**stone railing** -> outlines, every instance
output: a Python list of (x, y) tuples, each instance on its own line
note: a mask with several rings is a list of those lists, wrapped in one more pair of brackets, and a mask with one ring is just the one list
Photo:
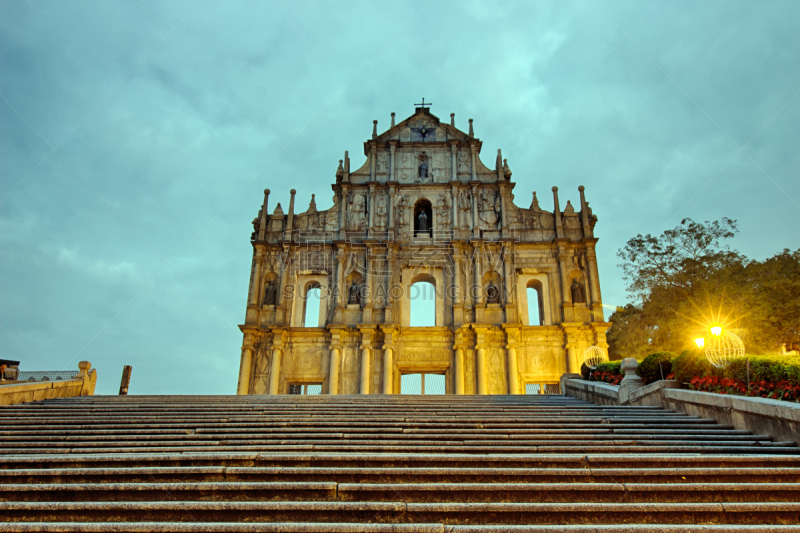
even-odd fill
[[(79, 370), (72, 378), (44, 381), (6, 381), (0, 382), (0, 405), (10, 405), (53, 398), (85, 396), (94, 394), (97, 376), (96, 372), (88, 361), (80, 361)], [(55, 375), (59, 373), (50, 373)]]
[(565, 375), (562, 379), (562, 394), (604, 405), (623, 405), (660, 407), (674, 411), (716, 420), (720, 423), (733, 425), (737, 429), (747, 430), (755, 434), (767, 434), (780, 441), (793, 441), (800, 445), (800, 404), (777, 400), (712, 393), (682, 389), (680, 382), (673, 380), (660, 380), (646, 386), (636, 372), (639, 363), (634, 359), (624, 359), (620, 368), (627, 373), (618, 387), (607, 383), (582, 380), (580, 375)]

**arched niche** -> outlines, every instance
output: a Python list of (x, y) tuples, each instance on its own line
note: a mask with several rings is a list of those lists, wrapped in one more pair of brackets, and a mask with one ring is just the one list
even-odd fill
[[(545, 272), (535, 274), (524, 274), (518, 275), (517, 280), (518, 301), (520, 306), (519, 313), (519, 317), (525, 325), (553, 325), (550, 295), (549, 290), (548, 276)], [(541, 324), (529, 324), (529, 305), (537, 305), (539, 308), (539, 315)], [(528, 288), (534, 288), (538, 297), (538, 302), (528, 302)]]
[(444, 278), (442, 269), (429, 267), (408, 267), (402, 269), (402, 288), (403, 292), (401, 296), (400, 322), (402, 326), (410, 327), (410, 303), (409, 299), (412, 285), (420, 281), (430, 283), (434, 286), (435, 296), (435, 326), (445, 326), (444, 299)]
[[(413, 220), (414, 226), (414, 237), (432, 238), (433, 216), (431, 201), (423, 198), (416, 202), (414, 208), (414, 216)], [(422, 216), (423, 212), (425, 216), (424, 219), (427, 225), (427, 229), (423, 230), (421, 227), (422, 221)]]
[(319, 274), (302, 274), (297, 277), (296, 286), (299, 290), (295, 290), (291, 323), (292, 327), (303, 327), (308, 292), (315, 287), (320, 289), (319, 315), (317, 327), (325, 327), (327, 320), (327, 315), (329, 300), (329, 281), (327, 275)]

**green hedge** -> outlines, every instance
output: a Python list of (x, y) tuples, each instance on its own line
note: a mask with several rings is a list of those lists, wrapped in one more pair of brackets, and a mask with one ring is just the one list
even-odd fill
[(651, 383), (667, 377), (672, 371), (672, 365), (671, 361), (677, 357), (675, 353), (667, 351), (662, 351), (648, 355), (645, 359), (640, 362), (637, 372), (643, 379), (647, 383)]
[(612, 361), (603, 363), (597, 365), (595, 371), (603, 373), (610, 373), (616, 375), (620, 375), (621, 373), (620, 366), (622, 361)]
[(729, 378), (745, 382), (747, 378), (747, 359), (750, 358), (750, 382), (764, 381), (774, 383), (782, 381), (788, 381), (794, 385), (800, 385), (800, 356), (764, 355), (752, 355), (732, 360), (727, 367), (722, 369), (712, 366), (706, 358), (702, 350), (686, 350), (672, 361), (672, 369), (675, 374), (675, 379), (683, 383), (688, 382), (692, 377), (715, 376)]

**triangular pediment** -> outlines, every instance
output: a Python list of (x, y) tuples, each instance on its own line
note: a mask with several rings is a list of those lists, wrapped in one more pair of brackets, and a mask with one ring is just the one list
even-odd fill
[(378, 142), (387, 142), (391, 140), (396, 140), (406, 142), (422, 142), (463, 141), (478, 141), (474, 137), (450, 124), (442, 121), (427, 108), (417, 108), (415, 113), (377, 136)]

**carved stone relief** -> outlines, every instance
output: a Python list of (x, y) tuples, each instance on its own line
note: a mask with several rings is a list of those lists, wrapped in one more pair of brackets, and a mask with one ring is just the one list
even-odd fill
[(484, 189), (480, 192), (479, 203), (479, 218), (483, 229), (495, 229), (500, 218), (500, 202), (499, 195), (493, 190)]
[(458, 174), (471, 174), (470, 162), (469, 152), (461, 150), (458, 154)]
[(366, 208), (366, 202), (365, 195), (357, 193), (351, 193), (348, 197), (348, 202), (349, 204), (347, 209), (348, 229), (355, 230), (362, 230), (366, 228), (368, 223)]
[(451, 357), (451, 351), (447, 350), (434, 350), (423, 348), (403, 348), (398, 351), (398, 361), (409, 362), (418, 362), (435, 361), (440, 362), (445, 361), (449, 361)]

